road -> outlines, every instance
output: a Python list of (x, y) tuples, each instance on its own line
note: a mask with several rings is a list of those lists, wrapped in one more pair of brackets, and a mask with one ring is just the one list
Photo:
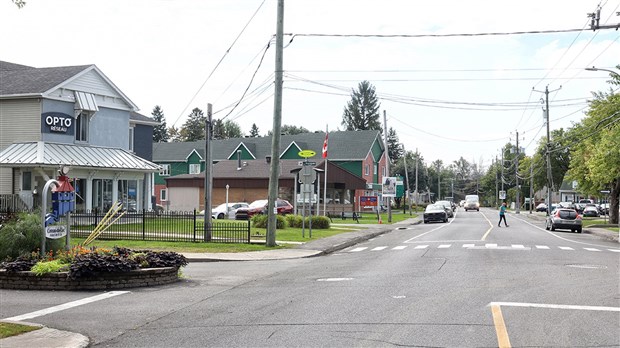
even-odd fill
[[(543, 222), (528, 219), (525, 215), (508, 214), (509, 227), (497, 227), (497, 211), (483, 209), (479, 212), (458, 211), (448, 224), (422, 224), (392, 231), (379, 237), (326, 256), (306, 259), (246, 262), (194, 263), (185, 268), (186, 280), (176, 284), (117, 293), (106, 299), (35, 317), (27, 321), (88, 335), (94, 347), (295, 347), (348, 346), (371, 347), (497, 347), (620, 346), (620, 249), (619, 244), (590, 235), (559, 231), (545, 231)], [(3, 319), (102, 294), (98, 292), (0, 291)]]

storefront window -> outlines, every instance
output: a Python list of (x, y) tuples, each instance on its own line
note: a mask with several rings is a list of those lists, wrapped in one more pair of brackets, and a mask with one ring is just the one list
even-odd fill
[(76, 119), (75, 126), (75, 137), (76, 141), (87, 142), (88, 140), (88, 135), (90, 116), (88, 112), (83, 111), (79, 113)]
[(30, 191), (32, 188), (32, 172), (28, 171), (24, 172), (22, 172), (22, 190), (25, 191)]
[(113, 183), (111, 179), (93, 179), (93, 201), (92, 208), (102, 211), (108, 211), (112, 205), (113, 187)]

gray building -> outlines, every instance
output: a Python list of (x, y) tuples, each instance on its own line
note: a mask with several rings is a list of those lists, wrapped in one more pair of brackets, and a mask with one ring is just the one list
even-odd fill
[(76, 208), (80, 210), (106, 210), (117, 200), (129, 209), (150, 209), (153, 186), (153, 173), (159, 170), (159, 166), (152, 162), (152, 128), (159, 123), (137, 113), (138, 107), (94, 65), (38, 68), (0, 61), (0, 203), (18, 205), (22, 208), (31, 208), (37, 205), (41, 191), (48, 180), (57, 177), (57, 171), (62, 166), (71, 167), (69, 175), (76, 190)]

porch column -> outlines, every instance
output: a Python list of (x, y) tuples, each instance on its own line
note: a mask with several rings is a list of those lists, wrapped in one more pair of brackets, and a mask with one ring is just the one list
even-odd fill
[(93, 207), (93, 181), (92, 176), (88, 175), (90, 176), (86, 179), (85, 196), (84, 195), (85, 204), (85, 210), (88, 211), (92, 211)]

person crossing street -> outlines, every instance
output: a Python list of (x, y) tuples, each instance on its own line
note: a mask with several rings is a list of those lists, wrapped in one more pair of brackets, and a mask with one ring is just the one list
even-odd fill
[(506, 206), (506, 202), (503, 202), (500, 208), (499, 215), (499, 219), (498, 226), (499, 228), (503, 219), (505, 226), (505, 227), (509, 227), (506, 221), (506, 210), (507, 210)]

